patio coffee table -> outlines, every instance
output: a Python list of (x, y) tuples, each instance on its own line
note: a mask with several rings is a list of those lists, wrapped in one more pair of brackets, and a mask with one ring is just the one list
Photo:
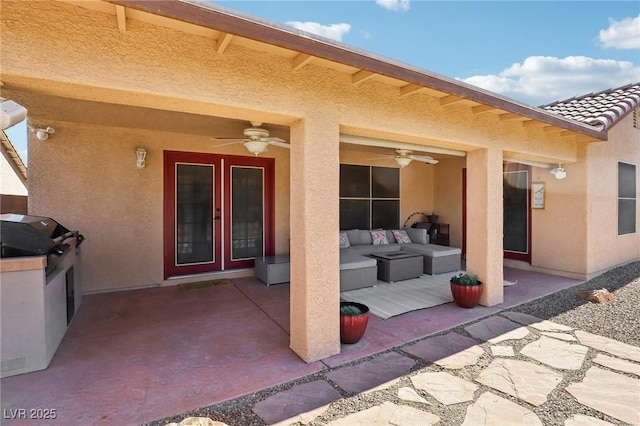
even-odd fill
[(278, 255), (274, 256), (256, 257), (255, 262), (255, 271), (256, 277), (262, 281), (268, 286), (272, 284), (286, 283), (290, 282), (290, 260), (289, 255)]
[(377, 260), (377, 278), (388, 283), (420, 277), (423, 273), (423, 255), (401, 251), (396, 252), (372, 254), (370, 256)]

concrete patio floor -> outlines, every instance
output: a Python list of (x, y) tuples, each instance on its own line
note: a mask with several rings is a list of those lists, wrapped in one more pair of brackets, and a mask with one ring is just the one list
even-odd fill
[[(529, 301), (578, 284), (578, 280), (509, 268), (505, 268), (505, 280), (519, 280), (517, 285), (505, 288), (505, 301), (497, 306), (462, 309), (450, 303), (382, 320), (372, 316), (365, 336), (357, 345), (343, 345), (340, 354), (312, 363), (305, 363), (289, 349), (289, 284), (266, 286), (255, 278), (234, 279), (232, 285), (187, 291), (174, 287), (167, 287), (85, 296), (81, 308), (47, 370), (1, 379), (2, 413), (18, 409), (55, 409), (57, 418), (46, 424), (104, 424), (133, 425), (163, 418), (249, 394), (399, 346), (499, 312)], [(34, 424), (31, 420), (9, 419), (3, 416), (2, 425)]]

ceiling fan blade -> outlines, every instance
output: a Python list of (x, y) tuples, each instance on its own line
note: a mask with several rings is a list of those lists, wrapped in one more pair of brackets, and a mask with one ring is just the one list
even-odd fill
[[(283, 148), (290, 149), (290, 144), (286, 143), (283, 141), (269, 141), (269, 144)], [(268, 138), (271, 139), (273, 138)], [(273, 139), (275, 139), (274, 137)]]
[(213, 147), (220, 147), (227, 146), (240, 143), (247, 141), (243, 139), (234, 139), (233, 141), (226, 143), (213, 145)]
[(437, 164), (439, 161), (432, 158), (433, 157), (425, 156), (419, 156), (411, 155), (410, 158), (414, 160), (424, 162), (430, 164)]
[(369, 161), (372, 160), (381, 160), (392, 159), (396, 156), (391, 155), (387, 155), (387, 156), (371, 158), (366, 159)]

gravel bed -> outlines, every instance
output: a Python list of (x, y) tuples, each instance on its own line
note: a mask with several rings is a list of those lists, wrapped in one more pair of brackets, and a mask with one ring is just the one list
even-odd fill
[[(515, 307), (509, 310), (524, 313), (591, 333), (611, 338), (640, 348), (640, 262), (634, 262), (609, 271), (579, 285)], [(373, 392), (349, 395), (324, 375), (332, 369), (302, 379), (223, 403), (145, 424), (142, 426), (160, 426), (172, 422), (179, 422), (187, 417), (207, 417), (234, 426), (266, 426), (265, 422), (251, 411), (251, 406), (271, 396), (299, 384), (322, 379), (332, 384), (343, 396), (341, 400), (333, 402), (325, 412), (307, 426), (321, 426), (350, 414), (381, 404), (386, 401), (411, 406), (424, 410), (425, 404), (408, 402), (398, 398), (398, 388), (412, 387), (411, 376), (425, 372), (446, 371), (459, 377), (471, 381), (492, 361), (489, 343), (479, 342), (485, 353), (475, 365), (458, 370), (448, 370), (415, 357), (403, 351), (401, 347), (389, 350), (413, 359), (415, 364), (411, 372), (387, 388)], [(475, 382), (481, 388), (476, 393), (476, 397), (485, 392), (491, 391), (534, 412), (545, 425), (563, 425), (567, 418), (577, 414), (592, 416), (616, 425), (626, 424), (578, 403), (574, 397), (564, 390), (571, 383), (582, 381), (596, 354), (595, 349), (589, 349), (582, 369), (574, 371), (564, 371), (564, 379), (549, 396), (547, 402), (537, 407)], [(431, 405), (426, 409), (442, 419), (437, 425), (460, 425), (464, 420), (469, 403), (445, 406), (427, 393), (417, 390)], [(614, 301), (601, 304), (591, 303), (577, 296), (580, 291), (601, 289), (605, 288), (615, 295)], [(520, 348), (540, 338), (540, 333), (530, 328), (531, 334), (518, 342), (509, 341), (517, 354), (511, 359), (518, 359), (543, 365), (532, 359), (519, 354)], [(469, 337), (468, 333), (461, 326), (450, 330)], [(378, 354), (364, 359), (371, 359), (382, 354)]]

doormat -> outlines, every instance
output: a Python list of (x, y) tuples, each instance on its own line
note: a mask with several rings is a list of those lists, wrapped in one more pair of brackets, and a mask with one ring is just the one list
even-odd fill
[(178, 286), (182, 291), (196, 290), (209, 288), (223, 286), (231, 285), (233, 283), (228, 279), (220, 279), (218, 280), (212, 280), (206, 281), (194, 282), (179, 284)]

